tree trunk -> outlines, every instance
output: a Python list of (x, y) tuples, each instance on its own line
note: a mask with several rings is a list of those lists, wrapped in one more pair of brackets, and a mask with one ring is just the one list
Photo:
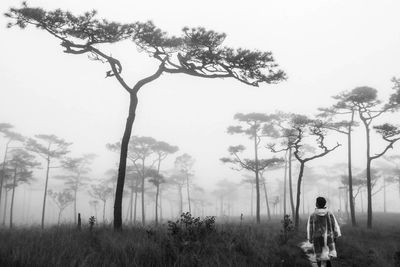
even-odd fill
[(5, 192), (5, 196), (4, 207), (3, 216), (2, 225), (5, 226), (6, 217), (7, 213), (6, 215), (7, 211), (7, 205), (8, 195), (8, 191), (6, 188)]
[(130, 216), (129, 222), (132, 227), (132, 224), (133, 203), (134, 187), (134, 178), (132, 177), (131, 189), (130, 200), (130, 211), (129, 218)]
[(105, 212), (106, 204), (106, 200), (104, 200), (103, 203), (103, 225), (105, 222)]
[(371, 161), (369, 158), (367, 161), (367, 228), (372, 228), (372, 194), (371, 175)]
[(264, 182), (263, 187), (264, 187), (264, 191), (266, 203), (267, 208), (268, 220), (271, 220), (270, 209), (268, 199), (267, 191), (266, 186), (266, 182)]
[(249, 184), (251, 185), (251, 217), (255, 216), (254, 215), (253, 209), (254, 205), (253, 200), (254, 202), (254, 186), (253, 184)]
[(159, 192), (159, 209), (160, 216), (159, 220), (161, 224), (163, 220), (162, 207), (162, 191), (160, 187)]
[(10, 230), (13, 226), (13, 213), (14, 199), (15, 195), (16, 181), (17, 173), (17, 169), (15, 168), (14, 170), (13, 185), (11, 201), (10, 214)]
[(285, 158), (284, 177), (284, 189), (283, 196), (284, 200), (283, 203), (283, 207), (284, 215), (288, 214), (287, 213), (286, 209), (287, 191), (287, 172), (288, 164), (287, 153), (286, 151)]
[(48, 181), (49, 177), (50, 161), (50, 156), (48, 156), (47, 159), (46, 177), (45, 183), (45, 187), (43, 201), (42, 212), (41, 225), (41, 229), (44, 229), (44, 221), (45, 215), (46, 201), (47, 195)]
[(289, 163), (289, 189), (290, 201), (292, 214), (292, 218), (295, 218), (295, 213), (294, 200), (293, 196), (292, 179), (292, 148), (289, 148), (289, 160), (288, 165)]
[(183, 212), (183, 201), (182, 190), (182, 186), (178, 186), (179, 195), (180, 203), (180, 208), (179, 212), (180, 210), (179, 217)]
[(136, 109), (138, 103), (137, 92), (135, 91), (130, 94), (130, 99), (129, 112), (125, 127), (124, 133), (121, 144), (120, 160), (119, 164), (117, 184), (116, 188), (114, 208), (114, 230), (118, 231), (122, 231), (122, 204), (124, 183), (125, 181), (126, 165), (128, 149), (128, 146), (132, 130), (133, 123), (135, 119), (135, 115)]
[(136, 179), (135, 192), (134, 208), (134, 216), (133, 223), (136, 224), (137, 212), (137, 203), (138, 193), (139, 179)]
[(304, 169), (304, 162), (300, 162), (300, 168), (297, 185), (297, 194), (296, 203), (295, 220), (295, 226), (296, 230), (298, 230), (299, 224), (299, 217), (300, 199), (301, 189), (301, 185)]
[(259, 177), (258, 158), (258, 142), (256, 132), (253, 137), (254, 139), (255, 158), (255, 167), (256, 193), (256, 221), (258, 225), (260, 222), (260, 190)]
[(77, 202), (77, 188), (75, 188), (74, 193), (74, 224), (78, 223), (77, 222), (77, 213), (76, 208), (77, 204), (76, 206)]
[(142, 159), (142, 177), (141, 194), (141, 198), (142, 216), (142, 226), (146, 225), (145, 224), (145, 201), (144, 197), (145, 191), (145, 172), (145, 161), (146, 160)]
[(189, 175), (187, 172), (186, 176), (187, 182), (187, 195), (188, 201), (189, 213), (191, 213), (191, 204), (190, 197), (189, 182)]
[(351, 120), (348, 129), (348, 174), (349, 194), (348, 199), (350, 203), (350, 210), (352, 226), (356, 226), (357, 224), (355, 216), (355, 209), (354, 204), (353, 189), (352, 168), (352, 138), (351, 133), (352, 129), (352, 125), (354, 121), (354, 109), (352, 112)]
[(304, 191), (305, 193), (304, 186), (304, 181), (302, 184), (302, 193), (303, 191), (302, 198), (302, 213), (304, 216), (305, 212), (305, 196)]
[[(4, 155), (2, 169), (2, 173), (0, 181), (0, 203), (1, 205), (1, 201), (3, 186), (5, 174), (6, 161), (9, 145), (11, 141), (12, 140), (9, 140), (6, 145), (6, 147)], [(4, 213), (5, 215), (5, 212)]]
[(155, 224), (158, 225), (158, 201), (160, 190), (160, 179), (159, 174), (160, 170), (161, 158), (159, 155), (158, 162), (157, 175), (156, 190), (155, 207)]

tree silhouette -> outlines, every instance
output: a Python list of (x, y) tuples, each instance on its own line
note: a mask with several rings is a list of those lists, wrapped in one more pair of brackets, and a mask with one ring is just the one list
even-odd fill
[(41, 157), (46, 161), (46, 169), (45, 186), (44, 191), (42, 212), (41, 227), (43, 230), (44, 224), (45, 214), (46, 202), (49, 174), (50, 169), (56, 167), (51, 165), (52, 161), (55, 159), (59, 160), (67, 154), (69, 153), (68, 147), (73, 143), (68, 143), (64, 140), (54, 135), (49, 135), (41, 134), (35, 136), (36, 140), (31, 138), (27, 140), (26, 147), (27, 149), (37, 154)]
[[(355, 121), (356, 106), (352, 102), (348, 101), (349, 93), (347, 92), (342, 92), (342, 93), (333, 97), (337, 101), (332, 107), (328, 108), (320, 108), (321, 113), (317, 116), (329, 119), (325, 124), (326, 128), (330, 129), (342, 134), (346, 135), (347, 139), (347, 158), (348, 180), (347, 184), (349, 188), (349, 196), (348, 196), (350, 207), (350, 211), (352, 226), (356, 226), (357, 224), (355, 214), (354, 202), (353, 191), (353, 185), (352, 178), (353, 180), (352, 167), (352, 135), (353, 127), (359, 125)], [(345, 115), (350, 116), (348, 120), (337, 121), (333, 121), (333, 117), (334, 117), (339, 115)]]
[(55, 192), (51, 190), (48, 190), (48, 194), (49, 196), (59, 209), (58, 218), (58, 224), (59, 226), (62, 214), (62, 213), (65, 209), (67, 207), (74, 201), (74, 198), (70, 190), (68, 189), (64, 189), (63, 191), (59, 192)]
[(96, 156), (93, 154), (85, 154), (80, 157), (73, 158), (69, 157), (66, 158), (61, 161), (62, 168), (69, 174), (65, 175), (60, 175), (55, 177), (59, 179), (66, 181), (64, 183), (69, 190), (73, 191), (74, 195), (74, 222), (76, 225), (77, 219), (77, 193), (84, 185), (85, 187), (90, 180), (91, 179), (86, 176), (91, 170), (89, 166), (92, 162)]
[(183, 212), (183, 195), (182, 191), (184, 186), (185, 186), (187, 180), (186, 179), (186, 175), (185, 177), (184, 173), (176, 171), (168, 178), (168, 183), (175, 185), (178, 191), (179, 201), (179, 217)]
[(245, 148), (241, 145), (237, 146), (232, 146), (228, 149), (229, 153), (235, 158), (222, 158), (221, 161), (225, 163), (232, 163), (242, 168), (246, 169), (255, 173), (256, 196), (256, 219), (257, 223), (260, 223), (260, 189), (259, 172), (267, 166), (264, 166), (265, 161), (259, 160), (258, 156), (260, 143), (262, 137), (266, 135), (266, 129), (269, 129), (267, 123), (271, 121), (271, 117), (265, 114), (261, 113), (250, 113), (246, 114), (238, 113), (234, 115), (234, 119), (239, 120), (239, 125), (233, 126), (229, 126), (227, 132), (230, 134), (243, 134), (249, 137), (254, 143), (254, 160), (245, 159), (244, 161), (239, 158), (238, 153), (242, 152)]
[[(299, 213), (300, 203), (301, 185), (304, 172), (305, 164), (308, 162), (324, 156), (333, 151), (341, 145), (339, 143), (332, 147), (333, 148), (328, 148), (325, 143), (326, 131), (322, 128), (323, 124), (318, 121), (312, 120), (302, 115), (293, 115), (291, 120), (291, 124), (295, 132), (295, 140), (293, 143), (294, 155), (300, 164), (300, 168), (297, 183), (296, 207), (295, 214), (295, 228), (298, 229), (299, 225)], [(317, 145), (321, 152), (309, 153), (304, 147), (304, 140), (307, 134), (316, 137), (316, 141)]]
[(5, 179), (4, 175), (6, 174), (7, 162), (7, 158), (9, 150), (14, 148), (16, 147), (10, 147), (10, 145), (14, 142), (23, 142), (25, 139), (22, 135), (11, 130), (14, 127), (10, 124), (6, 123), (0, 123), (0, 132), (6, 140), (6, 146), (4, 152), (4, 156), (2, 166), (1, 176), (0, 183), (0, 203), (1, 205), (2, 194), (4, 181)]
[(13, 226), (13, 212), (15, 192), (16, 187), (23, 183), (29, 183), (33, 178), (32, 173), (32, 169), (41, 164), (36, 162), (34, 156), (26, 151), (22, 149), (17, 149), (12, 151), (12, 156), (10, 162), (10, 167), (12, 170), (12, 184), (10, 184), (12, 191), (11, 201), (10, 214), (10, 228), (14, 227)]
[(155, 213), (155, 222), (157, 226), (158, 224), (158, 218), (159, 196), (160, 198), (160, 204), (161, 202), (161, 198), (160, 185), (165, 182), (164, 176), (160, 175), (160, 169), (162, 161), (170, 154), (176, 153), (179, 149), (177, 146), (173, 146), (165, 142), (161, 141), (157, 141), (153, 148), (152, 148), (154, 152), (157, 156), (157, 175), (150, 181), (156, 186)]
[(103, 223), (105, 223), (105, 210), (107, 199), (111, 197), (112, 193), (112, 188), (109, 187), (107, 183), (103, 182), (97, 184), (91, 185), (91, 190), (88, 191), (90, 196), (94, 198), (94, 199), (101, 200), (103, 203)]
[(190, 177), (193, 176), (193, 171), (192, 169), (194, 164), (194, 160), (189, 154), (185, 153), (180, 156), (178, 156), (175, 160), (175, 168), (181, 172), (185, 178), (186, 182), (186, 187), (188, 203), (189, 213), (191, 213), (191, 209), (190, 190), (190, 186), (191, 182), (190, 181)]
[(356, 87), (347, 96), (346, 101), (351, 103), (356, 107), (360, 119), (364, 126), (366, 134), (366, 156), (367, 160), (366, 165), (367, 191), (368, 204), (367, 211), (367, 227), (372, 229), (372, 202), (371, 169), (372, 161), (381, 157), (391, 148), (393, 148), (394, 143), (400, 140), (400, 137), (396, 138), (400, 133), (397, 127), (387, 123), (386, 124), (378, 125), (373, 127), (377, 133), (381, 135), (384, 141), (388, 143), (384, 149), (379, 153), (371, 156), (371, 141), (370, 139), (371, 125), (373, 121), (384, 113), (399, 107), (399, 105), (390, 102), (382, 107), (381, 102), (377, 97), (377, 90), (370, 87)]
[[(95, 19), (96, 11), (87, 12), (83, 15), (77, 16), (59, 9), (52, 11), (47, 11), (41, 8), (30, 8), (24, 2), (21, 8), (10, 8), (9, 12), (5, 14), (12, 22), (8, 23), (8, 27), (17, 26), (23, 29), (30, 25), (36, 26), (61, 41), (61, 46), (65, 48), (64, 52), (76, 55), (89, 54), (91, 59), (107, 63), (111, 69), (106, 72), (106, 77), (115, 77), (119, 83), (129, 95), (130, 101), (129, 111), (121, 144), (121, 150), (114, 216), (114, 228), (118, 230), (122, 229), (122, 200), (129, 140), (131, 135), (133, 123), (135, 119), (138, 100), (138, 92), (144, 86), (160, 77), (163, 73), (182, 74), (203, 78), (233, 78), (247, 85), (257, 86), (261, 83), (275, 83), (285, 79), (285, 73), (278, 69), (271, 52), (263, 52), (244, 49), (235, 49), (221, 46), (227, 35), (200, 28), (183, 28), (181, 37), (169, 36), (151, 22), (124, 24)], [(138, 48), (160, 63), (158, 68), (153, 74), (138, 81), (133, 85), (129, 85), (122, 76), (122, 63), (117, 59), (106, 54), (99, 46), (103, 44), (115, 43), (127, 39), (132, 40)]]

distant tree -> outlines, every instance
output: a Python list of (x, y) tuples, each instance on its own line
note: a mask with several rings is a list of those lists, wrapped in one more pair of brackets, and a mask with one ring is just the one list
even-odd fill
[[(327, 134), (325, 129), (321, 127), (324, 125), (318, 121), (312, 120), (305, 116), (301, 115), (293, 115), (291, 120), (291, 124), (295, 133), (295, 140), (293, 143), (294, 155), (297, 160), (300, 164), (299, 173), (297, 183), (296, 209), (295, 214), (295, 228), (298, 229), (299, 225), (299, 213), (300, 203), (301, 185), (305, 167), (307, 162), (320, 158), (324, 156), (333, 151), (341, 145), (338, 143), (334, 146), (332, 148), (328, 148), (325, 143), (325, 139)], [(305, 149), (304, 140), (307, 134), (316, 137), (316, 141), (318, 148), (322, 151), (313, 153), (309, 153), (310, 149)]]
[[(352, 178), (353, 180), (352, 167), (352, 135), (353, 127), (358, 126), (358, 124), (355, 120), (356, 106), (350, 101), (348, 101), (348, 92), (342, 92), (342, 93), (333, 97), (337, 102), (332, 106), (328, 108), (320, 108), (321, 113), (317, 115), (320, 117), (326, 118), (325, 127), (329, 129), (333, 130), (339, 133), (346, 135), (347, 139), (347, 158), (348, 180), (347, 184), (349, 188), (348, 192), (349, 194), (348, 198), (349, 200), (350, 211), (352, 226), (356, 226), (357, 224), (355, 214), (353, 191), (353, 185)], [(348, 120), (334, 121), (333, 118), (340, 115), (345, 115), (349, 116)]]
[(191, 213), (190, 188), (190, 183), (191, 185), (190, 179), (193, 175), (193, 171), (192, 169), (194, 164), (194, 160), (190, 155), (185, 153), (175, 159), (175, 168), (181, 172), (184, 176), (186, 180), (186, 186), (188, 203), (189, 213)]
[(165, 182), (164, 176), (160, 175), (160, 169), (162, 161), (167, 158), (168, 155), (171, 154), (175, 153), (180, 149), (176, 146), (173, 146), (165, 142), (161, 141), (157, 141), (153, 148), (152, 148), (154, 152), (157, 156), (157, 174), (153, 180), (152, 179), (152, 183), (156, 186), (155, 213), (155, 222), (157, 226), (158, 224), (158, 217), (159, 197), (160, 199), (160, 204), (161, 202), (160, 189), (160, 185)]
[(293, 219), (295, 216), (295, 208), (293, 192), (292, 173), (292, 166), (295, 159), (293, 159), (293, 152), (294, 142), (296, 137), (294, 129), (290, 125), (291, 118), (294, 114), (281, 112), (276, 113), (271, 115), (273, 122), (274, 126), (278, 132), (274, 137), (277, 139), (281, 139), (280, 145), (281, 149), (276, 150), (276, 144), (272, 143), (268, 144), (267, 148), (269, 148), (272, 152), (276, 153), (285, 152), (285, 163), (284, 186), (284, 212), (286, 215), (286, 191), (287, 187), (285, 183), (286, 179), (285, 177), (288, 176), (289, 195), (292, 217)]
[(396, 180), (397, 180), (398, 186), (398, 192), (400, 197), (400, 155), (391, 155), (389, 156), (383, 156), (383, 159), (392, 164), (393, 166), (391, 169), (391, 175), (395, 181)]
[(371, 156), (371, 138), (370, 140), (371, 125), (374, 120), (386, 112), (399, 108), (398, 104), (389, 103), (385, 105), (381, 105), (381, 101), (377, 97), (377, 90), (370, 87), (357, 87), (348, 93), (345, 100), (353, 104), (357, 110), (361, 121), (364, 126), (366, 134), (366, 160), (367, 158), (366, 169), (368, 206), (367, 211), (367, 227), (372, 229), (372, 202), (371, 171), (371, 167), (372, 161), (381, 157), (391, 148), (393, 148), (394, 143), (400, 140), (400, 129), (393, 125), (387, 123), (381, 125), (373, 126), (377, 133), (381, 135), (384, 140), (388, 143), (381, 152)]
[(4, 174), (5, 176), (7, 165), (7, 159), (8, 153), (10, 149), (15, 148), (9, 146), (14, 142), (23, 142), (25, 139), (22, 135), (11, 130), (14, 127), (10, 124), (6, 123), (0, 123), (0, 132), (6, 140), (6, 146), (4, 152), (4, 156), (2, 166), (1, 176), (0, 183), (0, 203), (1, 205), (2, 194), (4, 181), (5, 179)]
[(241, 181), (241, 184), (249, 184), (251, 189), (250, 200), (251, 198), (250, 205), (251, 206), (250, 213), (250, 214), (252, 218), (254, 214), (253, 209), (254, 211), (254, 205), (253, 200), (254, 202), (254, 196), (255, 180), (253, 176), (248, 175), (244, 175), (244, 177)]
[(44, 228), (45, 211), (46, 205), (46, 201), (49, 176), (49, 172), (51, 168), (55, 168), (57, 166), (52, 166), (51, 164), (53, 160), (59, 160), (67, 154), (70, 153), (68, 149), (71, 144), (60, 138), (54, 135), (49, 135), (41, 134), (35, 136), (36, 140), (31, 138), (27, 140), (26, 147), (27, 149), (37, 154), (41, 157), (46, 161), (46, 172), (44, 193), (42, 211), (41, 228)]
[(91, 170), (89, 166), (92, 162), (96, 156), (93, 154), (85, 154), (80, 157), (73, 158), (69, 157), (66, 158), (61, 161), (61, 165), (64, 170), (69, 174), (65, 175), (60, 175), (55, 178), (63, 180), (68, 189), (72, 191), (74, 195), (74, 225), (77, 221), (77, 193), (82, 187), (86, 186), (90, 179), (86, 176)]
[(97, 218), (97, 209), (99, 202), (98, 200), (93, 200), (93, 199), (89, 201), (89, 205), (94, 209), (95, 213), (95, 217)]
[[(236, 193), (238, 186), (237, 184), (233, 182), (226, 179), (224, 179), (217, 182), (216, 185), (217, 188), (213, 191), (213, 194), (219, 199), (220, 203), (220, 216), (222, 216), (226, 215), (224, 212), (224, 205), (225, 201), (230, 207), (230, 203), (232, 200), (236, 195)], [(229, 216), (229, 211), (228, 214)]]
[(265, 114), (261, 113), (250, 113), (246, 114), (238, 113), (234, 115), (234, 119), (238, 120), (239, 125), (233, 126), (229, 126), (227, 132), (230, 134), (243, 134), (250, 138), (254, 143), (254, 160), (247, 160), (243, 161), (238, 157), (238, 153), (242, 152), (244, 150), (244, 146), (240, 145), (241, 146), (231, 147), (229, 149), (230, 154), (235, 158), (222, 158), (221, 161), (225, 163), (232, 163), (240, 166), (240, 167), (248, 170), (254, 172), (255, 176), (256, 194), (256, 219), (257, 223), (260, 223), (260, 189), (259, 172), (267, 166), (262, 166), (258, 156), (261, 139), (265, 134), (265, 124), (271, 121), (271, 117)]
[(183, 195), (182, 190), (186, 183), (186, 177), (182, 172), (178, 172), (178, 171), (174, 173), (169, 177), (168, 178), (168, 183), (172, 184), (172, 185), (176, 186), (177, 190), (178, 190), (179, 202), (179, 217), (183, 212)]
[[(122, 198), (128, 152), (128, 146), (138, 102), (138, 92), (144, 86), (160, 77), (163, 73), (182, 74), (203, 78), (232, 78), (251, 86), (257, 86), (261, 83), (276, 83), (285, 79), (285, 73), (278, 69), (271, 52), (263, 52), (244, 49), (234, 49), (222, 46), (226, 35), (207, 30), (203, 28), (183, 28), (182, 37), (170, 37), (151, 22), (123, 24), (95, 19), (96, 11), (88, 12), (81, 16), (77, 16), (59, 9), (52, 11), (46, 11), (41, 8), (30, 8), (24, 2), (21, 8), (12, 8), (5, 14), (12, 22), (8, 23), (8, 27), (17, 26), (23, 29), (29, 25), (33, 25), (40, 29), (44, 30), (54, 37), (61, 41), (65, 53), (78, 55), (83, 54), (89, 54), (91, 59), (107, 63), (112, 70), (106, 71), (106, 77), (114, 76), (130, 97), (130, 104), (128, 116), (122, 141), (116, 196), (114, 226), (116, 230), (122, 229)], [(98, 47), (102, 44), (109, 44), (118, 42), (127, 39), (132, 40), (140, 50), (145, 52), (160, 64), (155, 73), (136, 82), (133, 86), (128, 84), (122, 77), (122, 63)]]
[(101, 182), (97, 184), (91, 185), (91, 189), (88, 191), (90, 196), (95, 199), (100, 200), (103, 202), (103, 223), (105, 223), (105, 210), (107, 199), (111, 197), (112, 193), (112, 188), (110, 188), (108, 184), (104, 182)]
[(12, 191), (13, 185), (12, 181), (13, 179), (13, 169), (10, 168), (9, 159), (7, 163), (6, 161), (6, 165), (9, 167), (3, 168), (3, 164), (1, 164), (1, 171), (0, 175), (4, 178), (3, 188), (5, 192), (4, 198), (3, 213), (2, 222), (2, 226), (5, 226), (6, 222), (7, 212), (7, 207), (8, 193), (11, 189)]
[(260, 183), (263, 187), (266, 201), (267, 210), (268, 220), (271, 220), (270, 208), (268, 200), (267, 187), (267, 181), (266, 172), (268, 169), (271, 170), (276, 169), (283, 166), (281, 165), (284, 163), (284, 159), (280, 158), (271, 158), (265, 160), (265, 164), (267, 165), (264, 169), (260, 171)]
[(70, 190), (66, 189), (62, 190), (64, 191), (59, 192), (55, 192), (51, 190), (48, 190), (48, 194), (49, 196), (57, 206), (59, 210), (58, 217), (58, 224), (59, 226), (62, 214), (62, 213), (65, 209), (67, 207), (74, 201), (74, 198)]
[(16, 187), (23, 183), (29, 183), (33, 178), (32, 173), (32, 169), (41, 164), (36, 162), (34, 156), (25, 150), (21, 149), (16, 149), (12, 151), (12, 156), (10, 162), (10, 167), (13, 171), (12, 176), (12, 184), (9, 185), (12, 187), (11, 205), (10, 210), (10, 228), (14, 227), (13, 226), (13, 212), (15, 192)]

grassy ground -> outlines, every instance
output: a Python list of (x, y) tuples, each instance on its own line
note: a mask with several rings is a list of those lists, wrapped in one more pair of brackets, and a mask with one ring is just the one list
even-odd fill
[[(272, 222), (259, 225), (248, 223), (241, 225), (237, 223), (218, 223), (214, 225), (205, 222), (190, 220), (167, 226), (141, 228), (137, 227), (133, 228), (125, 227), (123, 233), (114, 233), (110, 227), (104, 226), (95, 226), (93, 231), (89, 231), (88, 227), (84, 227), (79, 231), (74, 227), (67, 225), (49, 228), (44, 231), (36, 228), (23, 228), (11, 230), (0, 230), (0, 266), (161, 266), (285, 266), (290, 267), (310, 266), (303, 253), (297, 246), (305, 237), (304, 230), (292, 236), (287, 243), (282, 241), (281, 222), (277, 219)], [(384, 267), (395, 266), (396, 259), (400, 261), (400, 221), (397, 215), (390, 218), (377, 218), (374, 230), (368, 230), (363, 227), (353, 228), (349, 226), (343, 226), (343, 237), (337, 241), (338, 258), (334, 262), (334, 266), (380, 266)]]

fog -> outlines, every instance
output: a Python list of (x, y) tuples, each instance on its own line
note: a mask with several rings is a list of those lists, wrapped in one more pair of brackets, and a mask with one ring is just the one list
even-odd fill
[[(142, 1), (138, 3), (120, 0), (111, 1), (97, 0), (41, 1), (31, 0), (29, 6), (50, 9), (66, 9), (78, 14), (94, 9), (98, 11), (98, 17), (123, 23), (149, 20), (166, 32), (178, 35), (184, 26), (195, 27), (200, 26), (228, 34), (224, 45), (272, 52), (279, 67), (287, 73), (287, 80), (276, 84), (262, 84), (258, 87), (248, 86), (233, 79), (204, 79), (187, 75), (166, 73), (139, 91), (139, 101), (132, 133), (136, 136), (149, 136), (179, 147), (179, 151), (167, 157), (160, 169), (167, 177), (173, 170), (176, 157), (186, 153), (193, 157), (192, 198), (208, 202), (194, 204), (193, 213), (198, 216), (213, 215), (239, 218), (242, 213), (246, 219), (255, 216), (255, 198), (251, 209), (251, 185), (240, 182), (247, 176), (255, 176), (251, 172), (233, 170), (229, 164), (223, 164), (219, 158), (229, 157), (228, 147), (241, 144), (247, 148), (243, 157), (253, 158), (252, 140), (243, 135), (231, 135), (227, 133), (227, 126), (237, 125), (234, 114), (253, 112), (271, 114), (277, 111), (290, 112), (313, 116), (318, 113), (318, 108), (331, 106), (335, 101), (332, 96), (359, 86), (369, 86), (378, 90), (378, 98), (385, 102), (393, 92), (391, 79), (400, 75), (399, 1), (224, 1), (205, 0), (195, 4), (187, 1)], [(1, 52), (0, 71), (0, 123), (9, 123), (14, 126), (13, 130), (27, 137), (39, 134), (53, 134), (72, 143), (68, 157), (77, 157), (91, 152), (96, 155), (86, 176), (96, 182), (113, 177), (107, 171), (118, 167), (119, 154), (106, 149), (106, 144), (121, 142), (129, 106), (129, 96), (112, 76), (105, 79), (108, 66), (88, 59), (87, 55), (73, 55), (64, 53), (59, 41), (43, 31), (30, 27), (24, 30), (6, 27), (8, 20), (3, 15), (0, 19)], [(346, 136), (332, 131), (326, 137), (327, 146), (342, 145), (324, 157), (307, 163), (303, 181), (305, 194), (300, 205), (300, 212), (310, 213), (315, 209), (315, 197), (322, 195), (328, 198), (328, 207), (334, 210), (345, 209), (344, 193), (339, 191), (342, 175), (347, 175)], [(16, 225), (40, 224), (46, 168), (42, 158), (36, 157), (42, 167), (34, 169), (34, 182), (16, 187), (14, 219)], [(130, 40), (103, 46), (105, 52), (122, 61), (124, 78), (130, 84), (155, 72), (159, 62), (140, 52)], [(283, 213), (283, 199), (273, 207), (274, 198), (282, 195), (284, 169), (280, 168), (265, 172), (271, 213)], [(355, 175), (365, 170), (366, 160), (365, 132), (361, 123), (353, 132), (353, 171)], [(92, 215), (102, 216), (102, 204), (95, 210), (90, 205), (89, 185), (78, 191), (77, 209), (85, 219)], [(172, 186), (165, 190), (163, 198), (163, 218), (168, 219), (178, 216), (178, 194), (176, 188)], [(387, 212), (400, 212), (399, 199), (399, 180), (386, 186)], [(154, 186), (146, 182), (146, 221), (154, 221)], [(66, 173), (61, 167), (50, 170), (48, 190), (63, 191), (63, 181), (55, 177)], [(383, 179), (379, 178), (374, 190), (382, 189), (373, 196), (373, 211), (383, 211)], [(48, 198), (45, 224), (57, 223), (58, 207)], [(260, 158), (284, 157), (284, 153), (275, 154), (266, 148), (267, 144), (278, 141), (266, 138), (260, 144)], [(387, 112), (374, 121), (373, 125), (389, 122), (398, 126), (400, 122), (398, 113)], [(385, 144), (381, 137), (371, 132), (372, 155), (381, 151)], [(373, 162), (373, 168), (400, 168), (381, 158)], [(11, 7), (19, 7), (19, 1), (3, 0), (0, 4), (0, 10), (4, 13)], [(366, 212), (366, 192), (363, 188), (364, 199), (356, 198), (356, 212)], [(73, 222), (73, 204), (63, 211), (62, 222)], [(112, 221), (113, 205), (111, 196), (107, 201), (105, 216), (108, 222)], [(128, 219), (129, 193), (125, 193), (123, 201), (123, 221)], [(225, 193), (221, 211), (220, 184), (225, 191), (230, 182), (234, 184), (231, 191)], [(7, 139), (0, 135), (0, 159), (4, 157)], [(399, 141), (384, 156), (400, 155)], [(299, 165), (295, 162), (293, 168), (293, 187), (295, 191)], [(267, 215), (263, 188), (261, 194), (261, 216)], [(0, 210), (3, 219), (4, 192)], [(183, 210), (187, 210), (188, 202), (184, 202)], [(141, 215), (138, 203), (138, 222)], [(317, 147), (312, 138), (309, 143)], [(289, 197), (286, 208), (290, 210)], [(204, 191), (195, 190), (200, 186)]]

